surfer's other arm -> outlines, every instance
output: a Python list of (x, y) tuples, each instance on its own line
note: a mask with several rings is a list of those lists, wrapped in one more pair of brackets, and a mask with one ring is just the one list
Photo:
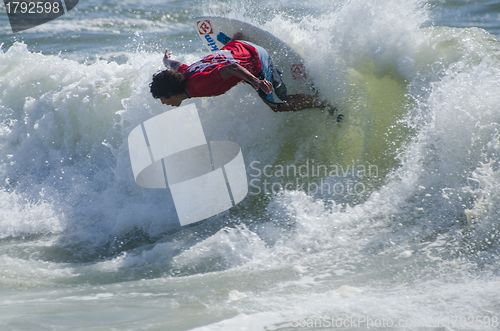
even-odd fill
[(271, 93), (273, 88), (272, 83), (266, 80), (260, 80), (257, 78), (246, 69), (237, 63), (233, 63), (222, 67), (219, 69), (219, 73), (224, 80), (234, 76), (243, 80), (249, 83), (257, 90), (261, 89), (267, 94)]

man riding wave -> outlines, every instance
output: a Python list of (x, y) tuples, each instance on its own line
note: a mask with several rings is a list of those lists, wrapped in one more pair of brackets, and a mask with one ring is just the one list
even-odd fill
[(294, 111), (311, 108), (321, 108), (329, 106), (327, 102), (320, 100), (316, 95), (302, 94), (287, 95), (286, 88), (276, 68), (272, 59), (262, 47), (246, 41), (237, 40), (233, 39), (218, 52), (211, 54), (188, 66), (177, 61), (170, 59), (170, 52), (166, 51), (163, 61), (167, 69), (154, 75), (150, 87), (153, 97), (161, 100), (162, 104), (174, 106), (180, 106), (183, 100), (195, 97), (209, 97), (223, 94), (242, 81), (249, 83), (259, 94), (263, 101), (275, 112)]

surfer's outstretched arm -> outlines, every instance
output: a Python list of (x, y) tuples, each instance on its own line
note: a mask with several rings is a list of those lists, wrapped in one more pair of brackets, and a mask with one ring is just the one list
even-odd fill
[(171, 70), (177, 71), (181, 64), (180, 62), (170, 59), (171, 54), (168, 49), (165, 52), (164, 59), (163, 57), (163, 62), (166, 67)]
[(272, 109), (277, 112), (298, 111), (305, 109), (315, 108), (319, 108), (330, 107), (329, 103), (321, 99), (314, 95), (304, 94), (292, 94), (294, 95), (289, 95), (287, 101), (283, 104), (277, 110)]

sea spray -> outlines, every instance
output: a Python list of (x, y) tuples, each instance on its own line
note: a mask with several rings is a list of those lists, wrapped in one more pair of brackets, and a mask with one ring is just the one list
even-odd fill
[[(63, 327), (82, 330), (102, 327), (212, 330), (221, 329), (278, 329), (317, 320), (390, 321), (403, 327), (482, 329), (479, 322), (498, 327), (498, 150), (498, 39), (478, 28), (450, 28), (428, 20), (431, 12), (418, 1), (273, 2), (251, 1), (229, 15), (271, 31), (303, 53), (320, 94), (344, 111), (345, 123), (332, 123), (321, 109), (292, 114), (272, 113), (247, 85), (240, 85), (220, 97), (188, 100), (197, 104), (207, 140), (232, 140), (241, 146), (249, 170), (251, 162), (263, 172), (268, 164), (274, 177), (281, 168), (314, 164), (314, 175), (321, 171), (317, 165), (338, 165), (339, 176), (313, 176), (311, 167), (303, 187), (247, 197), (238, 207), (187, 228), (177, 225), (167, 191), (146, 191), (134, 184), (125, 139), (132, 128), (168, 109), (150, 96), (148, 85), (154, 72), (162, 68), (163, 49), (169, 47), (179, 61), (191, 63), (204, 54), (189, 18), (198, 14), (184, 11), (200, 3), (105, 3), (80, 3), (74, 27), (61, 17), (57, 24), (23, 35), (26, 45), (8, 39), (0, 54), (0, 174), (3, 191), (0, 204), (1, 322), (9, 327), (23, 329)], [(379, 171), (366, 194), (356, 200), (347, 195), (315, 194), (306, 188), (316, 180), (354, 180), (367, 185), (369, 177), (352, 173), (352, 165), (377, 166)], [(231, 3), (208, 3), (202, 14), (231, 11)], [(39, 33), (51, 34), (50, 27), (58, 37), (40, 53)], [(67, 46), (68, 52), (58, 55), (59, 41)]]

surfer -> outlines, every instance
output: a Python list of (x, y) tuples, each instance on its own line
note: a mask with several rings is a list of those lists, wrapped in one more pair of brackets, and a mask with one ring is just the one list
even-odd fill
[(302, 94), (287, 95), (286, 89), (272, 59), (265, 49), (249, 42), (233, 39), (219, 51), (209, 55), (189, 66), (174, 60), (170, 59), (171, 54), (166, 50), (163, 61), (167, 69), (154, 75), (150, 87), (153, 97), (160, 100), (164, 105), (179, 106), (183, 100), (195, 97), (209, 97), (223, 94), (242, 81), (249, 83), (259, 94), (263, 101), (275, 112), (290, 111), (298, 111), (302, 109), (332, 107), (326, 102), (319, 99), (316, 95)]

